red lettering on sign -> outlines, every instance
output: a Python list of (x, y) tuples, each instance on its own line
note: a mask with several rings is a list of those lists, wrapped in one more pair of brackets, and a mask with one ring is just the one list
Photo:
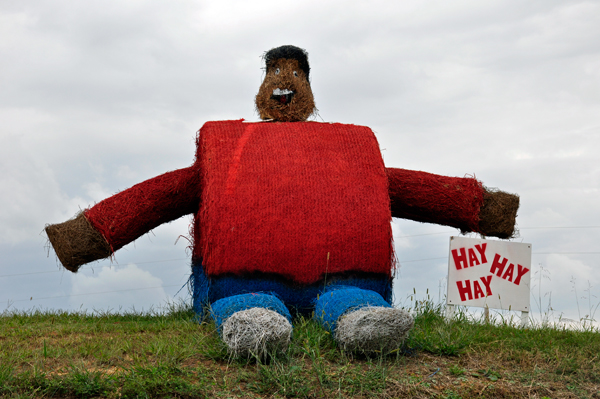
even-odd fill
[(490, 273), (495, 274), (500, 277), (508, 281), (512, 282), (516, 285), (520, 285), (521, 279), (529, 270), (521, 265), (517, 265), (517, 276), (518, 277), (514, 278), (515, 268), (514, 264), (510, 263), (507, 268), (508, 259), (504, 258), (501, 262), (499, 261), (501, 257), (499, 254), (496, 254), (491, 267)]
[(473, 248), (469, 248), (468, 250), (469, 260), (469, 266), (472, 267), (480, 264), (479, 260), (477, 257)]
[(517, 277), (514, 282), (516, 285), (520, 285), (521, 278), (528, 272), (529, 272), (529, 269), (522, 266), (518, 264), (518, 273)]
[[(465, 248), (460, 248), (459, 250), (455, 249), (452, 250), (452, 253), (454, 260), (455, 265), (457, 270), (468, 267), (467, 262)], [(458, 251), (460, 251), (460, 255), (458, 255)]]
[(502, 262), (499, 262), (500, 256), (499, 254), (496, 254), (493, 261), (490, 271), (490, 273), (494, 274), (495, 273), (498, 277), (502, 277), (502, 273), (508, 261), (509, 260), (505, 258), (504, 257)]
[(480, 278), (480, 279), (483, 283), (486, 289), (486, 296), (491, 296), (492, 294), (491, 287), (490, 287), (492, 276), (493, 275), (487, 275), (489, 276), (481, 277)]
[(477, 299), (485, 296), (477, 280), (476, 279), (473, 283), (474, 298)]
[(460, 281), (456, 281), (461, 300), (462, 301), (466, 301), (466, 299), (467, 295), (469, 300), (472, 300), (473, 298), (471, 287), (470, 280), (465, 280), (465, 284), (463, 287), (463, 283)]
[(514, 264), (510, 263), (508, 267), (502, 278), (511, 282), (513, 281), (514, 268)]
[(481, 259), (481, 263), (483, 264), (487, 263), (487, 259), (485, 255), (486, 247), (487, 247), (487, 243), (484, 243), (480, 245), (479, 244), (475, 245), (475, 247), (478, 251), (480, 253)]

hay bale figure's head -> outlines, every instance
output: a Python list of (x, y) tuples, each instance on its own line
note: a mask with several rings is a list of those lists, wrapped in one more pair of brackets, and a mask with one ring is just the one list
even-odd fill
[(295, 46), (287, 45), (272, 49), (265, 53), (263, 57), (266, 65), (266, 74), (255, 100), (257, 110), (261, 119), (266, 120), (270, 119), (283, 122), (305, 121), (316, 110), (309, 79), (310, 69), (306, 51)]

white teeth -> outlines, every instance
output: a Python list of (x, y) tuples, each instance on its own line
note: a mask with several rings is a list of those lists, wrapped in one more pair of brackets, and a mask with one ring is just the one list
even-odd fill
[(274, 89), (272, 94), (275, 95), (283, 95), (292, 94), (293, 92), (293, 91), (286, 89), (282, 90), (278, 88), (276, 89)]

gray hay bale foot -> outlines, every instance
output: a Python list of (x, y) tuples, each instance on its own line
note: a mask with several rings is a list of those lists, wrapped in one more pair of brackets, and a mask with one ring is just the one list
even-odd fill
[(335, 339), (344, 351), (369, 354), (378, 353), (386, 354), (399, 349), (414, 325), (414, 321), (411, 315), (403, 309), (380, 307), (366, 307), (347, 313), (339, 318), (335, 332)]
[(287, 350), (290, 342), (292, 330), (292, 326), (288, 320), (283, 316), (276, 312), (265, 308), (252, 308), (246, 310), (237, 312), (230, 316), (222, 325), (222, 337), (232, 355), (236, 357), (250, 357), (254, 356), (258, 358), (263, 359), (269, 355), (273, 355)]

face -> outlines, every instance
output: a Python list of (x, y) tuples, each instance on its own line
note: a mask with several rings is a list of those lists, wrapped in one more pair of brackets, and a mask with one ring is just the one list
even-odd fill
[(269, 119), (284, 122), (304, 121), (315, 111), (315, 104), (311, 88), (304, 73), (300, 68), (297, 60), (289, 59), (280, 59), (268, 66), (266, 75), (257, 95), (255, 100), (257, 109), (262, 120)]

